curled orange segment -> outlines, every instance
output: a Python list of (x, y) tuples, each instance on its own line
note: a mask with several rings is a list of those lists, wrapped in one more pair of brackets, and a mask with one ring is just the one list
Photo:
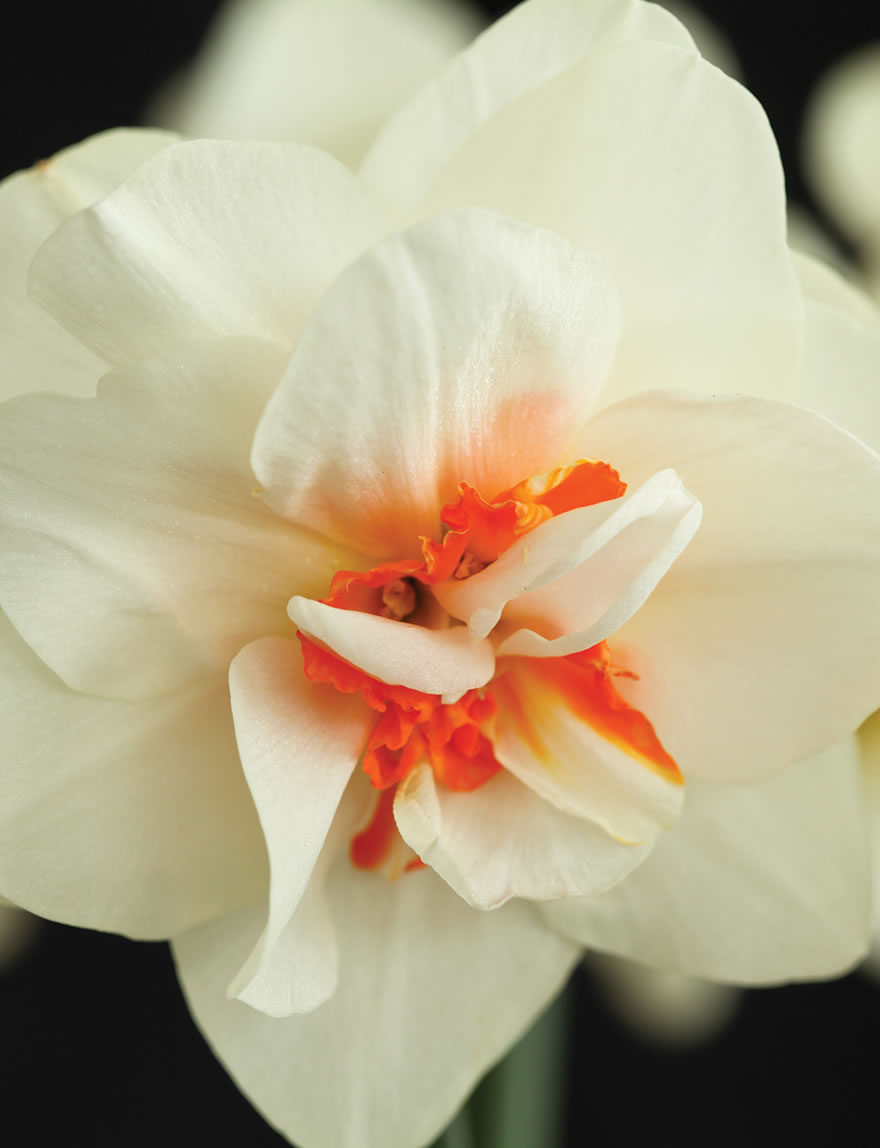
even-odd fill
[(439, 695), (427, 694), (407, 687), (385, 683), (371, 676), (298, 632), (298, 637), (303, 653), (305, 675), (313, 682), (330, 684), (343, 693), (361, 693), (368, 706), (383, 713), (390, 705), (397, 705), (401, 710), (424, 713), (426, 718), (440, 702)]
[[(614, 679), (621, 676), (636, 676), (617, 669), (613, 664), (604, 641), (587, 650), (561, 658), (535, 658), (523, 659), (528, 665), (528, 671), (550, 687), (553, 694), (561, 699), (572, 713), (607, 740), (671, 783), (682, 785), (683, 778), (678, 765), (663, 747), (650, 720), (639, 710), (624, 700), (615, 688)], [(525, 732), (529, 728), (520, 705), (519, 710)]]
[(394, 790), (390, 789), (379, 793), (372, 817), (366, 828), (353, 837), (350, 844), (350, 856), (356, 867), (364, 869), (375, 869), (382, 865), (388, 856), (397, 831), (393, 813)]
[(616, 499), (624, 494), (628, 485), (621, 480), (618, 472), (607, 463), (597, 460), (590, 459), (578, 461), (568, 466), (556, 468), (544, 474), (527, 479), (496, 496), (495, 502), (508, 499), (543, 508), (549, 512), (548, 516), (554, 516), (578, 508)]

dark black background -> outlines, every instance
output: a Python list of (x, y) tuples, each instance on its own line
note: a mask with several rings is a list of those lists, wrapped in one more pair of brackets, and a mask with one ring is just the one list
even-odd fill
[[(26, 959), (0, 977), (0, 1140), (16, 1148), (67, 1143), (134, 1148), (163, 1145), (280, 1146), (285, 1143), (250, 1109), (204, 1046), (182, 1003), (167, 948), (46, 924)], [(660, 1052), (629, 1037), (617, 1026), (584, 976), (577, 976), (573, 995), (567, 1144), (674, 1143), (678, 1147), (796, 1144), (801, 1148), (844, 1142), (866, 1121), (868, 1140), (876, 1138), (880, 989), (858, 974), (832, 984), (750, 992), (725, 1037), (693, 1052)], [(216, 0), (155, 0), (123, 4), (85, 0), (76, 4), (16, 6), (17, 30), (7, 25), (2, 73), (4, 121), (0, 175), (26, 165), (102, 128), (139, 122), (142, 105), (157, 83), (193, 55)], [(817, 74), (844, 52), (880, 34), (880, 8), (875, 0), (808, 4), (794, 0), (707, 0), (700, 6), (733, 37), (748, 83), (764, 104), (780, 140), (791, 195), (809, 203), (798, 167), (798, 136), (804, 101)], [(487, 14), (498, 15), (510, 5), (485, 4)]]

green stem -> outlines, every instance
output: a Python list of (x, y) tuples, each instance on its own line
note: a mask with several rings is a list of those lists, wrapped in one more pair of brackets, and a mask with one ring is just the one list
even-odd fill
[(436, 1143), (434, 1148), (477, 1148), (468, 1105), (459, 1114)]
[(563, 1142), (568, 1021), (572, 1006), (570, 990), (566, 990), (539, 1019), (532, 1028), (482, 1082), (463, 1110), (434, 1148), (560, 1148)]

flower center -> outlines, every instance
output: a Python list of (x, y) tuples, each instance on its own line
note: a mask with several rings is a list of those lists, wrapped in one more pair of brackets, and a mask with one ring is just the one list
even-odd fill
[[(380, 681), (300, 632), (305, 674), (311, 681), (329, 683), (342, 693), (358, 693), (378, 715), (363, 751), (361, 766), (378, 793), (371, 821), (352, 841), (351, 857), (360, 868), (378, 868), (386, 862), (396, 836), (392, 807), (395, 788), (419, 762), (428, 761), (439, 784), (462, 793), (483, 786), (503, 768), (492, 748), (500, 698), (509, 714), (517, 709), (504, 675), (509, 658), (499, 660), (493, 680), (454, 699)], [(382, 564), (364, 572), (340, 571), (334, 577), (324, 604), (340, 609), (370, 613), (398, 621), (439, 629), (456, 625), (433, 596), (430, 587), (446, 581), (466, 579), (482, 572), (518, 539), (557, 514), (621, 497), (627, 487), (613, 467), (595, 460), (583, 460), (521, 482), (488, 500), (467, 483), (460, 484), (458, 499), (444, 507), (440, 516), (445, 528), (441, 541), (421, 537), (422, 561), (410, 559)], [(646, 764), (672, 776), (679, 772), (656, 738), (650, 722), (615, 693), (613, 678), (623, 672), (613, 667), (604, 642), (588, 650), (562, 658), (524, 659), (579, 717)]]

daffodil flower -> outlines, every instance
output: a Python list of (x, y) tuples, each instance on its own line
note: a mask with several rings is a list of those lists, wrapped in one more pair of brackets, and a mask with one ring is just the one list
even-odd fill
[(701, 61), (680, 25), (650, 4), (536, 2), (501, 22), (389, 124), (357, 177), (321, 152), (290, 144), (176, 143), (156, 134), (104, 136), (4, 185), (0, 208), (26, 272), (8, 277), (11, 372), (69, 394), (23, 395), (0, 407), (0, 591), (6, 739), (1, 773), (0, 895), (54, 920), (173, 941), (181, 980), (198, 1023), (243, 1090), (277, 1127), (303, 1146), (417, 1148), (437, 1134), (475, 1083), (560, 987), (585, 945), (711, 979), (758, 983), (835, 974), (861, 956), (867, 939), (868, 868), (856, 756), (840, 742), (880, 699), (880, 458), (820, 416), (783, 402), (826, 345), (805, 320), (803, 292), (785, 243), (781, 173), (759, 109), (734, 83)]

